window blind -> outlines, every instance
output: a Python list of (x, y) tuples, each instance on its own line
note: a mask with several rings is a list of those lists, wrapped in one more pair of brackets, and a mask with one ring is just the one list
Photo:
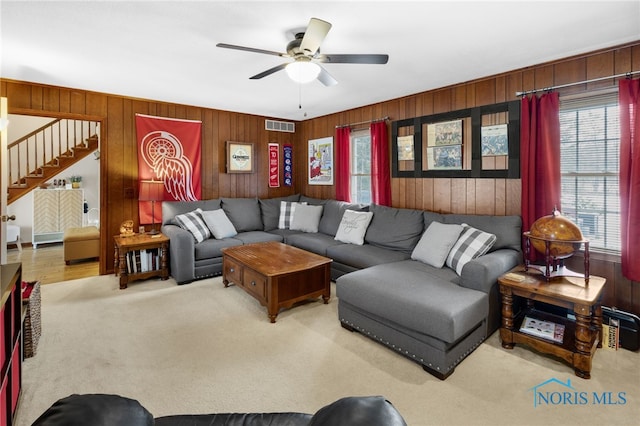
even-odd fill
[(619, 117), (617, 91), (587, 96), (560, 100), (561, 154), (561, 182), (562, 194), (561, 201), (563, 214), (575, 222), (580, 228), (584, 237), (590, 241), (590, 250), (620, 253), (620, 207), (619, 184)]

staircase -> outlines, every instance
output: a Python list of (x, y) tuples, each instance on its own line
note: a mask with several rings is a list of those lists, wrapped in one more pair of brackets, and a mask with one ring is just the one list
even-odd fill
[(55, 119), (49, 123), (8, 145), (7, 154), (8, 178), (8, 188), (7, 203), (10, 204), (39, 186), (46, 186), (47, 182), (80, 160), (97, 150), (99, 146), (99, 122), (70, 119)]

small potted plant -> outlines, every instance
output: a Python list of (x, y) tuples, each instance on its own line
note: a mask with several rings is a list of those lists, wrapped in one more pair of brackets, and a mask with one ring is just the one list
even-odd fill
[(82, 178), (81, 176), (74, 175), (70, 177), (71, 184), (74, 189), (80, 188), (80, 185)]

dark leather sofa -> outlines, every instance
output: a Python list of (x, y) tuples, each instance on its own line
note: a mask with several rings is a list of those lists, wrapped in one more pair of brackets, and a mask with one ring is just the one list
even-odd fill
[(165, 416), (156, 418), (136, 400), (116, 395), (104, 394), (74, 394), (57, 401), (36, 420), (31, 426), (154, 426), (327, 426), (406, 426), (406, 422), (390, 402), (380, 396), (354, 397), (345, 397), (320, 409), (314, 414), (291, 412), (261, 413), (190, 414)]

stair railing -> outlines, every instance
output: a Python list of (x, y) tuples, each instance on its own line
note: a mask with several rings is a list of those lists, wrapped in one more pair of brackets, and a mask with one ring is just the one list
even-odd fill
[(7, 153), (8, 181), (10, 186), (18, 187), (26, 185), (25, 176), (42, 176), (45, 167), (58, 165), (58, 158), (62, 156), (72, 157), (74, 153), (73, 147), (86, 146), (85, 140), (98, 133), (99, 122), (73, 119), (56, 119), (22, 137), (8, 145)]

